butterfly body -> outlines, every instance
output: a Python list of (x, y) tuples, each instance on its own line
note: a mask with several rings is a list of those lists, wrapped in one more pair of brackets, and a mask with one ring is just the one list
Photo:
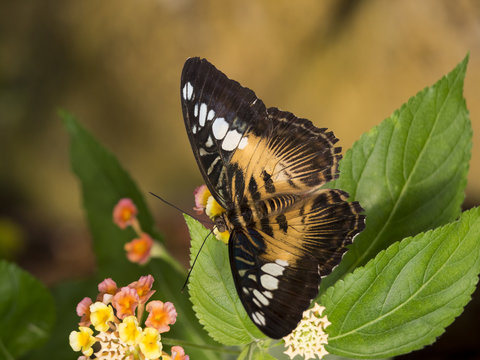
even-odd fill
[(229, 230), (229, 255), (232, 274), (238, 294), (250, 318), (265, 334), (273, 338), (281, 338), (292, 331), (318, 291), (321, 278), (329, 274), (338, 263), (355, 235), (364, 228), (364, 219), (358, 202), (347, 202), (348, 194), (340, 190), (320, 188), (324, 184), (338, 176), (337, 168), (341, 149), (333, 145), (338, 141), (332, 132), (317, 128), (309, 121), (275, 108), (266, 108), (264, 104), (251, 90), (228, 78), (206, 60), (192, 57), (185, 64), (181, 81), (181, 97), (186, 129), (198, 164), (207, 185), (214, 198), (226, 211), (215, 220), (217, 228)]

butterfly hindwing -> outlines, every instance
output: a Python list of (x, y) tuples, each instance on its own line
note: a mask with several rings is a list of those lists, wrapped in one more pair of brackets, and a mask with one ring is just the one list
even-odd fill
[(318, 286), (322, 277), (327, 276), (339, 262), (346, 249), (359, 229), (363, 229), (363, 216), (359, 214), (362, 208), (356, 203), (347, 202), (345, 193), (339, 190), (324, 189), (312, 197), (295, 197), (295, 200), (288, 201), (283, 197), (272, 198), (262, 201), (268, 209), (264, 217), (260, 218), (260, 225), (254, 229), (250, 228), (242, 232), (236, 230), (230, 239), (230, 262), (237, 290), (244, 305), (252, 320), (264, 333), (273, 338), (280, 338), (290, 333), (301, 318), (303, 311), (318, 294)]
[(335, 146), (337, 140), (333, 133), (316, 127), (308, 120), (297, 117), (291, 113), (266, 107), (253, 91), (228, 78), (205, 59), (191, 58), (185, 64), (181, 80), (181, 100), (186, 129), (199, 167), (212, 196), (227, 212), (221, 217), (230, 233), (229, 256), (234, 282), (242, 303), (253, 322), (267, 335), (274, 338), (283, 337), (293, 330), (313, 298), (317, 295), (321, 278), (329, 274), (338, 263), (355, 235), (365, 228), (361, 206), (356, 202), (347, 202), (348, 194), (338, 190), (320, 189), (322, 185), (337, 177), (341, 149)]
[(315, 259), (310, 254), (305, 254), (301, 263), (294, 265), (283, 259), (281, 254), (285, 249), (278, 249), (280, 253), (276, 255), (278, 259), (273, 259), (271, 254), (266, 255), (265, 251), (267, 242), (271, 242), (268, 236), (262, 233), (250, 228), (245, 231), (234, 230), (229, 241), (230, 262), (237, 291), (244, 306), (253, 322), (267, 335), (273, 338), (280, 338), (290, 333), (300, 320), (303, 312), (298, 309), (306, 309), (318, 292), (318, 284), (320, 280)]

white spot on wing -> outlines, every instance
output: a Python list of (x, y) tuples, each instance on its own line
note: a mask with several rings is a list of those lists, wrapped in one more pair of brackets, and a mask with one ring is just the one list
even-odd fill
[(255, 312), (251, 314), (254, 322), (258, 325), (264, 326), (266, 325), (265, 318), (260, 312)]
[(207, 115), (207, 105), (204, 103), (203, 102), (200, 106), (199, 115), (199, 123), (202, 128), (205, 124), (206, 119)]
[(194, 109), (194, 116), (197, 117), (198, 115), (198, 104), (199, 103), (195, 104)]
[(215, 116), (215, 112), (214, 110), (210, 110), (208, 113), (207, 118), (207, 120), (212, 120)]
[(189, 82), (187, 82), (184, 86), (182, 90), (183, 92), (183, 96), (184, 100), (191, 100), (193, 95), (193, 87), (191, 83)]
[(208, 147), (211, 147), (213, 144), (213, 140), (211, 136), (209, 136), (206, 143), (204, 144)]
[(279, 280), (271, 275), (266, 274), (261, 276), (260, 281), (263, 287), (268, 290), (276, 290), (278, 287)]
[(253, 291), (254, 296), (265, 306), (269, 304), (269, 300), (259, 291), (255, 289)]
[(238, 143), (238, 147), (239, 149), (243, 149), (247, 146), (248, 142), (248, 138), (246, 137), (242, 137), (242, 138), (239, 144)]
[(193, 135), (194, 133), (195, 135), (197, 131), (197, 127), (195, 124), (192, 128)]
[(273, 294), (269, 291), (264, 291), (263, 294), (266, 297), (270, 299), (274, 298), (273, 297)]
[(228, 124), (225, 120), (225, 119), (220, 117), (215, 120), (212, 125), (212, 130), (214, 137), (218, 140), (223, 139), (228, 130), (229, 125)]
[(276, 259), (275, 262), (275, 263), (284, 267), (288, 266), (289, 264), (287, 260), (280, 259)]
[(217, 156), (213, 162), (212, 162), (207, 171), (207, 174), (210, 175), (216, 165), (216, 163), (220, 160), (220, 156)]
[(261, 269), (263, 272), (267, 273), (276, 277), (282, 275), (284, 271), (285, 270), (283, 266), (276, 263), (267, 263), (262, 266)]
[(231, 151), (235, 149), (238, 145), (243, 135), (236, 130), (230, 130), (226, 135), (222, 143), (222, 149), (226, 151)]
[(262, 308), (262, 306), (259, 301), (255, 298), (252, 298), (252, 300), (257, 307)]

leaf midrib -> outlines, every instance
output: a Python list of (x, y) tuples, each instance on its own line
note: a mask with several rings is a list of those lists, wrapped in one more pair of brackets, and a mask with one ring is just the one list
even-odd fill
[[(429, 134), (415, 163), (413, 168), (403, 186), (399, 196), (394, 204), (393, 208), (380, 230), (368, 246), (348, 267), (341, 278), (342, 278), (347, 274), (352, 272), (363, 261), (370, 251), (378, 242), (385, 231), (388, 227), (400, 203), (401, 203), (411, 181), (420, 161), (418, 161), (423, 155), (427, 146), (430, 142), (435, 129), (438, 123), (440, 114), (441, 114), (445, 105), (453, 94), (452, 90), (457, 82), (461, 72), (458, 72), (455, 79), (450, 87), (449, 86), (448, 94), (436, 116), (433, 127)], [(414, 116), (414, 121), (417, 116), (418, 110)], [(425, 97), (422, 98), (422, 104), (425, 100)], [(358, 180), (357, 186), (358, 188), (359, 181)], [(446, 77), (445, 81), (449, 80)]]
[[(469, 235), (471, 231), (471, 226), (465, 235), (459, 240), (455, 250), (451, 252), (447, 259), (438, 270), (434, 272), (430, 278), (425, 282), (413, 293), (403, 302), (386, 313), (362, 325), (343, 334), (335, 336), (330, 338), (329, 341), (336, 340), (342, 338), (358, 331), (364, 328), (376, 323), (389, 316), (393, 313), (400, 309), (407, 304), (414, 298), (431, 282), (435, 279), (442, 270), (446, 267), (450, 260), (460, 247), (462, 243)], [(403, 269), (411, 261), (410, 259), (402, 268)], [(385, 271), (384, 267), (381, 272)], [(428, 243), (427, 246), (428, 246), (432, 243)], [(466, 275), (466, 273), (462, 278)]]

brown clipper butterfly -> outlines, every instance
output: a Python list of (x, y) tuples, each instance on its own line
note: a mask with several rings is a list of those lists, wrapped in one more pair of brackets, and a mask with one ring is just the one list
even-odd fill
[(250, 318), (262, 332), (273, 338), (282, 338), (294, 329), (318, 292), (321, 278), (329, 274), (340, 261), (347, 245), (351, 244), (354, 236), (364, 229), (364, 216), (359, 202), (347, 202), (348, 194), (340, 190), (320, 188), (327, 182), (337, 178), (341, 147), (333, 147), (337, 140), (333, 133), (315, 127), (309, 120), (298, 118), (291, 113), (266, 107), (253, 91), (228, 78), (205, 59), (191, 58), (185, 62), (181, 78), (181, 100), (185, 125), (195, 157), (206, 184), (213, 197), (227, 211), (214, 220), (217, 226), (226, 228), (230, 234), (228, 247), (231, 269), (238, 294)]

